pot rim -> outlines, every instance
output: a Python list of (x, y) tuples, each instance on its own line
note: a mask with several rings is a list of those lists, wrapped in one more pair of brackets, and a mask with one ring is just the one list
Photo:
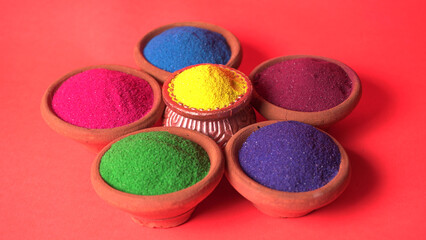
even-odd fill
[(195, 21), (186, 21), (184, 22), (177, 22), (161, 26), (154, 29), (149, 32), (139, 40), (137, 44), (134, 49), (134, 57), (136, 62), (138, 66), (157, 79), (160, 83), (164, 83), (168, 77), (172, 73), (165, 70), (159, 68), (155, 66), (148, 61), (143, 54), (143, 50), (150, 40), (156, 36), (160, 34), (166, 30), (176, 27), (187, 26), (191, 26), (206, 29), (220, 34), (226, 39), (227, 43), (230, 48), (231, 54), (230, 58), (225, 65), (234, 68), (238, 68), (241, 62), (242, 58), (242, 52), (241, 45), (237, 37), (229, 31), (219, 26), (212, 24), (203, 22)]
[[(224, 65), (204, 63), (200, 64), (189, 66), (172, 73), (164, 83), (162, 87), (162, 93), (163, 99), (167, 107), (168, 107), (177, 113), (188, 118), (200, 120), (206, 120), (226, 118), (234, 115), (245, 107), (249, 105), (252, 98), (253, 87), (249, 78), (245, 74), (240, 71), (230, 67)], [(220, 109), (207, 111), (208, 110), (201, 110), (193, 108), (185, 107), (177, 102), (173, 101), (168, 91), (170, 82), (179, 74), (184, 71), (191, 68), (196, 67), (201, 65), (209, 65), (221, 67), (231, 71), (241, 76), (241, 78), (246, 82), (247, 89), (243, 96), (229, 106)]]

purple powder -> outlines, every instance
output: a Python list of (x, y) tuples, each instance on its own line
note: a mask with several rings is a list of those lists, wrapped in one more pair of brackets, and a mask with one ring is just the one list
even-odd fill
[(55, 113), (63, 120), (74, 125), (86, 128), (95, 129), (101, 129), (119, 127), (133, 122), (139, 119), (148, 113), (152, 107), (153, 103), (153, 92), (151, 87), (148, 82), (135, 76), (122, 72), (105, 69), (91, 69), (75, 75), (67, 79), (58, 89), (55, 93), (52, 100), (52, 107)]
[(313, 112), (325, 110), (336, 106), (348, 98), (352, 89), (352, 81), (341, 67), (333, 63), (324, 60), (312, 58), (301, 58), (282, 61), (270, 66), (255, 75), (253, 81), (253, 85), (258, 93), (266, 100), (275, 105), (291, 110), (298, 111)]
[(335, 177), (340, 167), (341, 155), (338, 147), (330, 137), (317, 129), (307, 124), (293, 121), (285, 121), (269, 125), (261, 128), (250, 135), (244, 143), (239, 152), (239, 162), (244, 172), (251, 178), (257, 182), (267, 187), (277, 190), (289, 192), (303, 192), (317, 189), (325, 185)]

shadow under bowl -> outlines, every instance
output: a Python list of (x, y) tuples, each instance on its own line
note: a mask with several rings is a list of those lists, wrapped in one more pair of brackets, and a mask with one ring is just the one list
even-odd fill
[[(138, 70), (123, 66), (115, 65), (97, 65), (78, 69), (68, 73), (52, 84), (46, 91), (41, 102), (41, 115), (50, 128), (62, 135), (82, 143), (91, 149), (97, 152), (110, 142), (119, 137), (131, 132), (152, 126), (155, 122), (161, 118), (165, 106), (161, 94), (161, 89), (157, 81), (148, 74)], [(53, 97), (58, 88), (69, 78), (75, 75), (91, 69), (106, 69), (121, 72), (135, 76), (148, 82), (152, 89), (153, 93), (153, 105), (150, 111), (141, 118), (129, 124), (113, 128), (101, 129), (91, 129), (77, 126), (67, 122), (58, 117), (56, 113), (53, 111), (52, 102)]]
[(139, 41), (134, 49), (134, 57), (137, 64), (141, 69), (145, 71), (151, 75), (161, 83), (164, 83), (171, 74), (171, 72), (166, 71), (155, 66), (148, 61), (143, 54), (143, 50), (151, 39), (165, 31), (174, 27), (189, 26), (206, 29), (220, 34), (226, 39), (227, 43), (230, 48), (231, 54), (230, 58), (225, 65), (234, 68), (238, 68), (241, 62), (242, 58), (242, 51), (240, 43), (237, 37), (227, 30), (223, 28), (216, 25), (211, 24), (202, 22), (190, 21), (192, 22), (179, 22), (166, 25), (154, 29), (148, 33)]
[(322, 187), (311, 191), (303, 192), (287, 192), (275, 190), (262, 185), (250, 178), (242, 169), (239, 162), (239, 151), (246, 139), (255, 131), (262, 127), (278, 122), (279, 121), (266, 121), (253, 124), (242, 129), (230, 139), (225, 149), (226, 163), (225, 175), (232, 186), (244, 197), (255, 205), (261, 212), (274, 217), (298, 217), (303, 216), (334, 201), (348, 186), (350, 178), (350, 166), (347, 154), (341, 145), (332, 137), (326, 133), (336, 144), (340, 150), (341, 158), (340, 168), (337, 174), (332, 180)]
[(294, 55), (292, 56), (283, 56), (268, 60), (260, 64), (250, 73), (249, 78), (253, 81), (256, 75), (265, 69), (277, 63), (293, 59), (306, 58), (313, 58), (322, 60), (336, 64), (344, 70), (352, 82), (352, 89), (349, 97), (336, 106), (325, 110), (313, 112), (307, 112), (290, 110), (276, 105), (268, 101), (263, 97), (257, 93), (254, 86), (253, 92), (252, 105), (262, 116), (269, 120), (291, 120), (306, 123), (317, 127), (324, 128), (328, 127), (344, 118), (351, 113), (358, 103), (360, 99), (362, 90), (360, 80), (356, 73), (351, 68), (339, 61), (324, 57), (308, 55)]
[[(166, 127), (157, 127), (140, 130), (127, 135), (115, 140), (105, 147), (97, 156), (92, 165), (91, 172), (91, 181), (95, 191), (101, 198), (111, 205), (131, 214), (134, 221), (151, 228), (167, 228), (177, 226), (187, 221), (197, 205), (211, 193), (219, 183), (224, 173), (224, 160), (223, 155), (219, 147), (213, 140), (198, 132), (182, 128)], [(117, 190), (106, 183), (101, 176), (99, 172), (99, 168), (102, 157), (110, 148), (112, 144), (128, 136), (144, 132), (153, 132), (164, 131), (182, 137), (200, 145), (208, 154), (210, 161), (210, 168), (208, 174), (201, 180), (195, 184), (187, 188), (174, 192), (166, 194), (148, 196), (131, 194)]]

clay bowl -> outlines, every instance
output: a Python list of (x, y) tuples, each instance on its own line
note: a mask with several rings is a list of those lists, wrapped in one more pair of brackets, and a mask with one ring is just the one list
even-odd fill
[[(187, 221), (197, 205), (211, 193), (221, 180), (224, 170), (224, 162), (223, 155), (220, 149), (214, 141), (201, 133), (182, 128), (155, 127), (141, 130), (127, 135), (115, 140), (106, 146), (97, 156), (92, 165), (91, 172), (91, 182), (97, 194), (104, 200), (111, 205), (131, 214), (134, 221), (148, 227), (157, 228), (167, 228), (179, 225)], [(112, 144), (127, 136), (143, 132), (150, 132), (153, 131), (166, 131), (172, 134), (186, 138), (198, 144), (205, 149), (208, 154), (211, 165), (208, 174), (201, 180), (195, 184), (187, 188), (171, 193), (160, 195), (145, 196), (132, 194), (123, 192), (111, 187), (104, 181), (99, 172), (100, 160), (107, 150), (108, 151)]]
[(347, 154), (343, 148), (334, 138), (330, 136), (340, 149), (341, 157), (341, 162), (338, 174), (328, 183), (322, 187), (312, 191), (302, 192), (287, 192), (271, 189), (258, 183), (247, 176), (240, 166), (238, 155), (240, 149), (242, 145), (251, 133), (262, 127), (278, 122), (279, 121), (265, 121), (248, 126), (242, 129), (230, 139), (225, 149), (226, 163), (226, 169), (225, 174), (228, 180), (235, 189), (243, 196), (254, 204), (261, 212), (274, 217), (298, 217), (303, 216), (314, 210), (324, 206), (335, 200), (346, 188), (350, 179), (350, 166)]
[(229, 139), (240, 129), (251, 124), (256, 122), (255, 112), (250, 104), (253, 89), (250, 81), (246, 75), (235, 69), (223, 65), (211, 64), (228, 69), (234, 72), (234, 74), (239, 75), (242, 80), (246, 82), (247, 86), (247, 90), (245, 94), (234, 103), (227, 107), (216, 110), (200, 110), (182, 105), (173, 100), (169, 92), (169, 85), (176, 76), (187, 69), (205, 64), (198, 64), (181, 69), (171, 74), (162, 87), (162, 91), (163, 99), (166, 105), (165, 112), (163, 118), (163, 125), (169, 127), (181, 127), (186, 128), (200, 132), (212, 138), (220, 147), (224, 147)]
[(268, 120), (293, 120), (309, 124), (317, 127), (324, 128), (328, 127), (331, 125), (347, 116), (355, 108), (359, 101), (361, 96), (361, 84), (358, 76), (350, 67), (336, 60), (319, 56), (303, 55), (295, 55), (293, 56), (287, 56), (279, 57), (265, 61), (259, 65), (250, 73), (249, 78), (253, 81), (256, 74), (262, 71), (270, 66), (283, 61), (300, 58), (312, 58), (319, 59), (334, 63), (342, 68), (347, 74), (352, 81), (352, 90), (348, 98), (335, 107), (321, 111), (313, 112), (294, 111), (280, 107), (269, 102), (257, 93), (254, 88), (253, 95), (252, 104), (255, 109)]
[[(145, 73), (128, 67), (113, 65), (96, 65), (75, 70), (65, 75), (52, 84), (46, 91), (41, 102), (41, 114), (46, 123), (56, 132), (64, 136), (75, 140), (89, 147), (88, 148), (97, 152), (113, 140), (121, 136), (134, 131), (152, 126), (161, 116), (165, 106), (161, 97), (161, 90), (159, 84), (152, 77)], [(90, 129), (73, 125), (64, 121), (56, 115), (51, 106), (53, 96), (62, 83), (72, 76), (90, 69), (94, 69), (96, 68), (100, 68), (118, 71), (133, 75), (145, 80), (149, 83), (153, 91), (154, 100), (152, 110), (140, 119), (132, 123), (115, 128), (103, 129)]]
[(160, 83), (164, 83), (167, 79), (171, 73), (167, 71), (161, 69), (153, 65), (145, 58), (143, 54), (143, 50), (149, 41), (154, 37), (171, 28), (183, 26), (191, 26), (205, 29), (221, 34), (226, 40), (229, 46), (231, 51), (231, 55), (229, 61), (224, 65), (234, 68), (238, 68), (241, 62), (242, 56), (242, 51), (240, 43), (238, 39), (229, 31), (221, 27), (212, 24), (201, 22), (178, 22), (159, 27), (153, 30), (148, 33), (139, 41), (134, 50), (134, 54), (135, 60), (138, 66), (158, 80)]

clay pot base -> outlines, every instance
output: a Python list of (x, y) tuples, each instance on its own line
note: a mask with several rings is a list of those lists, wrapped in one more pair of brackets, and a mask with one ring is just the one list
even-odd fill
[(262, 212), (270, 216), (277, 217), (298, 217), (303, 216), (334, 201), (348, 186), (350, 179), (350, 166), (347, 154), (341, 145), (331, 136), (323, 132), (332, 138), (339, 148), (341, 155), (341, 162), (339, 171), (335, 177), (328, 183), (322, 187), (311, 191), (303, 192), (287, 192), (271, 189), (258, 183), (246, 175), (239, 164), (238, 153), (242, 145), (251, 133), (262, 127), (278, 122), (279, 121), (266, 121), (253, 124), (242, 129), (231, 138), (225, 148), (226, 162), (227, 161), (225, 175), (230, 183), (234, 188), (239, 193), (248, 200), (258, 209)]
[(269, 120), (292, 120), (305, 123), (322, 128), (326, 128), (346, 117), (357, 105), (360, 99), (362, 90), (360, 81), (358, 76), (351, 68), (337, 60), (318, 56), (304, 55), (296, 55), (292, 56), (287, 56), (279, 57), (265, 61), (259, 65), (250, 73), (249, 77), (252, 81), (257, 73), (262, 71), (270, 66), (283, 61), (300, 58), (313, 58), (331, 62), (341, 67), (348, 75), (352, 82), (352, 90), (348, 98), (337, 106), (326, 110), (314, 112), (305, 112), (289, 110), (273, 104), (267, 101), (253, 89), (253, 93), (252, 106), (263, 116)]
[(221, 34), (226, 40), (229, 46), (231, 51), (231, 55), (229, 61), (224, 65), (234, 68), (238, 68), (241, 62), (242, 58), (242, 52), (240, 43), (238, 39), (232, 33), (225, 29), (221, 27), (212, 24), (201, 22), (178, 22), (159, 27), (146, 34), (138, 43), (134, 49), (134, 56), (136, 63), (140, 68), (148, 73), (154, 77), (161, 84), (165, 82), (172, 73), (161, 69), (153, 65), (145, 58), (143, 54), (143, 50), (148, 42), (154, 37), (171, 28), (183, 26), (191, 26), (205, 29)]
[(251, 124), (256, 122), (255, 113), (252, 107), (249, 105), (230, 117), (226, 118), (207, 120), (201, 120), (189, 118), (179, 114), (175, 112), (170, 108), (166, 107), (164, 115), (163, 125), (167, 127), (180, 127), (189, 129), (197, 131), (202, 133), (208, 136), (214, 140), (221, 148), (225, 147), (229, 139), (240, 129)]
[[(162, 100), (161, 93), (161, 89), (157, 81), (146, 73), (128, 67), (116, 65), (96, 65), (82, 68), (72, 71), (59, 79), (48, 88), (43, 96), (40, 108), (42, 117), (51, 129), (64, 136), (72, 139), (87, 146), (92, 151), (98, 152), (111, 141), (125, 134), (151, 126), (160, 119), (165, 106)], [(65, 81), (72, 76), (90, 69), (95, 69), (97, 68), (118, 71), (133, 75), (147, 81), (153, 90), (153, 105), (150, 111), (140, 119), (135, 121), (132, 123), (118, 127), (106, 129), (90, 129), (76, 126), (64, 121), (56, 115), (51, 106), (52, 99), (56, 91), (61, 85)]]
[(192, 208), (192, 209), (182, 214), (175, 217), (170, 218), (158, 219), (149, 219), (141, 217), (134, 216), (130, 216), (134, 222), (139, 224), (145, 227), (154, 228), (170, 228), (178, 226), (183, 224), (188, 221), (195, 209), (196, 208)]

